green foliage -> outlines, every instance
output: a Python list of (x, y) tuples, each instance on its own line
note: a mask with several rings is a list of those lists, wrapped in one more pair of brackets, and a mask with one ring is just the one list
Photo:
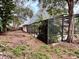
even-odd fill
[(78, 51), (74, 51), (74, 49), (72, 50), (68, 48), (62, 47), (64, 48), (60, 47), (55, 47), (53, 48), (53, 52), (55, 52), (61, 59), (63, 55), (73, 56), (77, 56), (78, 58), (78, 54), (75, 54), (77, 52), (78, 53)]
[(51, 53), (52, 49), (51, 50), (50, 46), (46, 45), (42, 45), (38, 50), (31, 52), (30, 56), (31, 55), (28, 59), (52, 59), (51, 55), (52, 51)]
[(12, 20), (12, 15), (13, 17), (12, 12), (13, 11), (15, 6), (13, 0), (1, 0), (0, 2), (2, 3), (0, 5), (3, 5), (1, 6), (0, 7), (0, 16), (2, 20), (1, 22), (2, 24), (0, 27), (3, 27), (3, 31), (7, 30), (6, 29), (6, 25), (7, 26), (9, 20)]
[(14, 16), (12, 21), (14, 21), (12, 22), (16, 25), (20, 25), (22, 21), (18, 18), (19, 17)]
[(15, 13), (22, 16), (23, 17), (29, 16), (31, 18), (33, 15), (33, 11), (29, 8), (28, 7), (24, 8), (20, 7), (16, 7), (15, 9)]
[(60, 9), (49, 7), (47, 11), (48, 13), (48, 14), (56, 16), (63, 14), (64, 11)]
[(12, 50), (13, 54), (17, 56), (19, 56), (23, 54), (25, 50), (26, 49), (28, 49), (24, 46), (18, 46), (14, 48), (12, 48)]
[[(47, 8), (47, 10), (48, 14), (52, 16), (52, 15), (55, 16), (60, 15), (66, 12), (65, 11), (64, 9), (66, 8), (64, 6), (66, 5), (66, 1), (64, 0), (42, 0), (43, 4), (42, 6), (43, 8)], [(66, 11), (67, 11), (67, 10), (66, 9)]]

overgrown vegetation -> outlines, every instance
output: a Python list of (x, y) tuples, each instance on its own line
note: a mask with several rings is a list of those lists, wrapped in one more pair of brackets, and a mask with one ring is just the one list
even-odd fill
[(12, 11), (14, 11), (15, 5), (13, 1), (14, 0), (1, 0), (0, 3), (1, 7), (0, 5), (0, 18), (3, 20), (0, 20), (0, 21), (2, 25), (0, 26), (2, 30), (1, 31), (5, 32), (7, 29), (8, 24), (10, 24), (7, 22), (13, 19), (13, 16)]
[(31, 57), (32, 55), (31, 59), (51, 59), (51, 56), (45, 53), (41, 52), (36, 52), (32, 53)]
[(34, 59), (52, 59), (53, 54), (56, 54), (58, 58), (63, 59), (63, 55), (77, 57), (75, 58), (79, 58), (79, 49), (75, 49), (77, 50), (71, 48), (61, 47), (55, 47), (54, 45), (54, 47), (51, 45), (46, 45), (46, 44), (41, 46), (37, 49), (33, 51), (30, 46), (22, 44), (23, 45), (18, 45), (14, 47), (11, 47), (6, 44), (8, 43), (2, 42), (4, 43), (0, 43), (0, 52), (6, 52), (3, 54), (7, 53), (5, 54), (8, 55), (16, 59), (17, 58), (21, 59), (20, 58)]
[[(62, 30), (62, 35), (63, 37), (65, 33), (64, 32), (61, 28), (62, 23), (63, 23), (62, 21), (58, 21), (56, 20), (55, 17), (58, 17), (58, 20), (59, 20), (59, 16), (60, 18), (64, 18), (61, 16), (67, 15), (68, 19), (69, 20), (65, 21), (64, 25), (66, 24), (68, 26), (64, 29), (64, 27), (63, 25), (62, 28), (63, 29), (65, 30), (66, 30), (66, 29), (67, 27), (67, 33), (66, 34), (68, 36), (66, 41), (72, 44), (74, 38), (74, 33), (75, 29), (74, 24), (74, 11), (73, 13), (74, 5), (79, 1), (77, 0), (39, 0), (38, 5), (38, 6), (40, 10), (38, 11), (42, 13), (36, 14), (32, 13), (35, 12), (29, 8), (30, 7), (28, 4), (28, 7), (22, 7), (26, 5), (23, 4), (25, 4), (25, 0), (0, 0), (0, 34), (1, 34), (7, 31), (7, 30), (11, 28), (12, 30), (16, 27), (17, 28), (19, 28), (19, 24), (24, 26), (25, 19), (26, 20), (33, 18), (31, 17), (38, 18), (35, 16), (42, 15), (38, 17), (39, 19), (35, 21), (39, 21), (38, 20), (43, 21), (38, 24), (39, 23), (34, 24), (34, 22), (32, 25), (30, 24), (31, 25), (29, 30), (34, 32), (31, 33), (39, 36), (37, 38), (41, 40), (46, 43), (55, 43), (59, 42), (58, 39), (59, 39), (58, 35), (61, 36), (61, 32)], [(32, 43), (32, 38), (37, 39), (33, 37), (30, 37), (30, 34), (24, 35), (23, 35), (24, 33), (21, 34), (21, 36), (23, 38), (20, 38), (20, 36), (15, 33), (18, 33), (14, 31), (15, 35), (14, 34), (10, 35), (11, 33), (9, 35), (9, 39), (14, 38), (14, 42), (9, 42), (13, 45), (15, 45), (15, 42), (17, 46), (8, 46), (7, 36), (8, 37), (7, 33), (4, 33), (6, 34), (1, 36), (4, 36), (0, 38), (4, 39), (3, 38), (5, 35), (6, 37), (5, 36), (7, 43), (6, 42), (2, 42), (0, 45), (0, 52), (4, 54), (10, 55), (14, 57), (14, 59), (42, 59), (52, 59), (53, 53), (60, 58), (63, 58), (63, 55), (70, 57), (75, 56), (77, 58), (79, 58), (79, 48), (75, 49), (71, 49), (70, 47), (66, 48), (65, 47), (67, 46), (63, 47), (57, 47), (55, 44), (55, 48), (52, 44), (47, 45), (45, 44), (37, 49), (36, 50), (32, 50), (31, 47), (33, 48), (37, 46), (33, 46), (31, 45)], [(17, 44), (18, 39), (22, 39), (24, 39), (25, 37), (25, 40), (29, 40), (27, 41), (21, 42), (21, 40), (18, 42), (22, 43), (27, 44), (25, 43), (29, 44), (31, 46), (20, 44), (22, 45), (19, 45)], [(43, 20), (43, 14), (45, 13), (47, 15), (49, 19), (47, 19)], [(77, 19), (77, 24), (76, 22), (77, 28), (78, 32), (79, 30), (78, 30), (79, 28), (79, 19)], [(37, 0), (27, 0), (27, 2), (32, 1), (33, 3)], [(10, 24), (10, 23), (14, 25), (11, 25), (14, 27), (10, 28), (12, 27), (9, 28)], [(24, 18), (24, 22), (21, 24), (21, 21), (19, 19), (23, 20)], [(66, 9), (65, 5), (68, 5), (68, 9)], [(30, 39), (31, 39), (30, 43), (27, 43)], [(35, 43), (39, 43), (36, 41), (34, 43), (33, 41), (33, 45)], [(53, 22), (56, 21), (58, 22), (58, 24)], [(27, 31), (28, 31), (28, 29), (23, 29)], [(79, 44), (75, 44), (73, 45), (77, 45)], [(53, 19), (50, 19), (51, 17)], [(63, 19), (64, 20), (67, 18)], [(53, 21), (48, 21), (51, 20)], [(29, 23), (31, 22), (26, 22)], [(44, 13), (42, 12), (44, 11)], [(27, 25), (29, 25), (28, 23)], [(17, 40), (15, 40), (16, 38)], [(26, 24), (25, 25), (26, 27)]]

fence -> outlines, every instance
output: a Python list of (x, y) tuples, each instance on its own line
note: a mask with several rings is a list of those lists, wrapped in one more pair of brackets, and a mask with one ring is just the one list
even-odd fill
[[(57, 17), (44, 20), (37, 22), (35, 22), (29, 25), (24, 25), (25, 28), (26, 26), (26, 32), (30, 34), (35, 34), (32, 36), (36, 37), (44, 42), (48, 44), (51, 43), (61, 41), (66, 40), (67, 36), (69, 23), (68, 24), (69, 19), (68, 16), (66, 16), (60, 15), (62, 16)], [(75, 32), (76, 33), (78, 33), (79, 32), (78, 28), (79, 28), (78, 24), (77, 27), (75, 24), (75, 29), (76, 27)], [(76, 14), (74, 19), (77, 20), (77, 16), (78, 18), (79, 16), (77, 15)], [(74, 23), (76, 24), (79, 20)]]

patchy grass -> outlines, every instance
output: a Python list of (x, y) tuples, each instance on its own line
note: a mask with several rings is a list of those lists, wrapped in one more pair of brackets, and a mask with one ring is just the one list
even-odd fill
[(12, 51), (14, 55), (19, 56), (23, 54), (23, 52), (24, 54), (26, 49), (29, 50), (27, 46), (21, 45), (20, 45), (16, 47), (11, 49), (11, 51)]
[[(52, 51), (49, 45), (43, 45), (35, 51), (33, 51), (31, 55), (31, 59), (52, 59), (51, 52)], [(29, 59), (30, 59), (30, 58), (29, 57)]]
[(48, 45), (43, 45), (37, 50), (43, 52), (51, 53), (52, 51), (51, 47)]
[(61, 48), (55, 48), (53, 49), (54, 51), (57, 55), (61, 55), (62, 53), (62, 52)]
[[(30, 41), (30, 37), (32, 37), (30, 35), (25, 33), (25, 34), (21, 32), (22, 33), (16, 32), (18, 33), (14, 32), (13, 33), (12, 32), (8, 33), (9, 34), (5, 37), (6, 36), (0, 36), (0, 54), (2, 52), (6, 52), (3, 54), (9, 55), (15, 58), (12, 59), (73, 59), (70, 57), (75, 57), (73, 56), (78, 57), (75, 59), (79, 59), (79, 48), (75, 48), (78, 47), (78, 46), (74, 44), (64, 43), (66, 42), (57, 44), (55, 45), (57, 46), (47, 45), (40, 41), (34, 38), (33, 37)], [(63, 58), (66, 57), (68, 58)]]
[(79, 58), (79, 49), (74, 52), (77, 57)]
[(42, 52), (32, 52), (31, 56), (32, 57), (28, 59), (52, 59), (50, 55)]
[[(21, 45), (18, 45), (14, 47), (13, 48), (8, 46), (7, 46), (7, 43), (4, 42), (0, 44), (0, 52), (6, 51), (9, 52), (7, 53), (8, 55), (15, 56), (15, 59), (16, 59), (17, 56), (20, 59), (20, 57), (24, 55), (24, 57), (26, 57), (27, 59), (52, 59), (52, 53), (56, 54), (60, 59), (65, 59), (62, 57), (63, 55), (67, 55), (67, 56), (76, 56), (77, 58), (79, 58), (79, 49), (74, 50), (74, 49), (68, 48), (68, 49), (67, 48), (63, 48), (63, 47), (53, 47), (49, 45), (42, 45), (42, 46), (40, 46), (38, 49), (33, 51), (29, 45), (22, 45), (22, 44)], [(9, 54), (8, 53), (9, 53)], [(22, 59), (22, 58), (21, 58)]]

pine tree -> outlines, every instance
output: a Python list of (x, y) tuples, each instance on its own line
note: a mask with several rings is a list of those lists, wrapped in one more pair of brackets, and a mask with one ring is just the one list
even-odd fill
[(2, 20), (1, 19), (3, 30), (4, 33), (7, 29), (8, 21), (11, 20), (12, 20), (12, 15), (13, 17), (12, 12), (13, 11), (15, 6), (13, 0), (1, 0), (0, 3), (0, 16)]

